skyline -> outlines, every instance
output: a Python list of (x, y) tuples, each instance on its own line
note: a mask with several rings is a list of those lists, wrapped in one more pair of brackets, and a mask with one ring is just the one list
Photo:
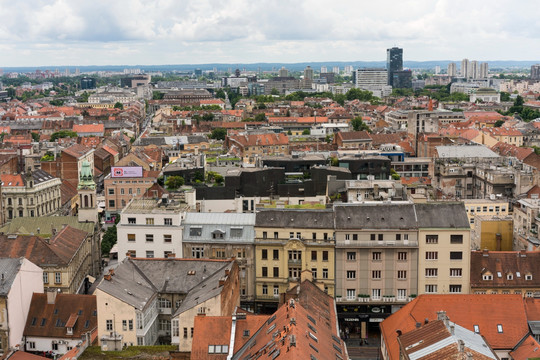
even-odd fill
[(284, 2), (260, 1), (255, 4), (242, 0), (234, 0), (226, 4), (215, 1), (174, 1), (120, 0), (112, 3), (102, 0), (92, 2), (56, 0), (31, 0), (23, 2), (0, 1), (0, 67), (17, 67), (135, 65), (198, 64), (224, 63), (228, 64), (326, 62), (384, 61), (387, 48), (397, 46), (404, 49), (404, 61), (415, 61), (468, 58), (480, 61), (501, 60), (533, 61), (540, 58), (540, 49), (529, 46), (540, 39), (540, 25), (534, 19), (536, 1), (521, 1), (518, 7), (509, 7), (507, 2), (496, 0), (486, 5), (459, 0), (419, 1), (402, 1), (388, 0), (372, 4), (345, 0), (331, 6), (321, 0), (297, 2), (294, 11)]

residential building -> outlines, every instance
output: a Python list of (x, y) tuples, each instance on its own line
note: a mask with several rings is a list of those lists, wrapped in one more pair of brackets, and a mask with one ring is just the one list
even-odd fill
[(0, 290), (0, 357), (7, 355), (10, 351), (23, 345), (23, 332), (30, 306), (30, 300), (33, 293), (43, 293), (44, 289), (43, 284), (43, 272), (41, 268), (23, 257), (15, 258), (8, 258), (1, 254), (0, 261), (0, 274), (1, 272)]
[(240, 277), (240, 297), (243, 308), (247, 310), (254, 309), (253, 303), (255, 299), (255, 247), (254, 243), (255, 233), (254, 229), (255, 223), (255, 213), (225, 213), (213, 212), (211, 213), (187, 213), (183, 222), (183, 233), (182, 237), (183, 257), (195, 259), (199, 258), (210, 259), (229, 259), (233, 258), (238, 262)]
[(439, 359), (477, 359), (486, 360), (493, 359), (497, 360), (499, 359), (481, 334), (477, 333), (450, 321), (443, 310), (437, 313), (437, 320), (426, 322), (419, 327), (404, 334), (399, 329), (397, 340), (399, 344), (400, 358), (405, 360), (434, 358)]
[(456, 77), (457, 75), (457, 68), (455, 63), (452, 62), (448, 64), (447, 68), (447, 72), (448, 76), (452, 77)]
[[(379, 322), (395, 310), (394, 308), (406, 303), (418, 293), (417, 283), (418, 279), (418, 232), (414, 205), (410, 203), (372, 203), (341, 205), (334, 205), (336, 248), (336, 296), (338, 316), (341, 327), (348, 327), (351, 333), (366, 338), (369, 332), (376, 331)], [(373, 313), (368, 309), (375, 304), (382, 311)]]
[(524, 297), (536, 297), (540, 295), (540, 252), (514, 251), (496, 251), (483, 250), (471, 252), (471, 270), (470, 275), (471, 293), (478, 294), (518, 294)]
[(460, 77), (465, 78), (467, 78), (466, 79), (471, 77), (469, 73), (470, 68), (468, 59), (463, 59), (461, 62), (460, 73)]
[(9, 221), (16, 217), (33, 217), (46, 216), (58, 213), (62, 205), (61, 200), (61, 179), (54, 177), (42, 170), (38, 169), (33, 171), (29, 169), (25, 174), (11, 175), (5, 174), (1, 175), (2, 184), (1, 188), (3, 204), (3, 218)]
[(61, 154), (53, 161), (41, 161), (41, 169), (53, 176), (69, 181), (72, 185), (77, 186), (78, 184), (79, 174), (81, 170), (83, 162), (86, 161), (90, 164), (90, 169), (94, 170), (94, 149), (91, 149), (79, 144), (75, 144), (61, 151)]
[(418, 293), (454, 294), (458, 293), (467, 294), (469, 290), (470, 258), (471, 242), (469, 221), (463, 203), (441, 202), (437, 203), (415, 204), (415, 214), (417, 218), (419, 255), (418, 256)]
[[(166, 259), (148, 259), (126, 258), (113, 270), (106, 274), (97, 286), (95, 293), (97, 299), (99, 343), (104, 349), (111, 350), (118, 347), (138, 345), (153, 345), (158, 342), (165, 343), (182, 344), (181, 350), (187, 347), (191, 348), (192, 331), (194, 319), (200, 307), (212, 307), (203, 311), (210, 315), (230, 315), (239, 302), (238, 280), (238, 269), (234, 261), (214, 260), (195, 260), (170, 258)], [(178, 320), (182, 314), (182, 323)]]
[(74, 124), (73, 127), (73, 131), (76, 132), (79, 137), (94, 136), (99, 137), (103, 137), (104, 135), (105, 128), (103, 123), (97, 124), (93, 123), (95, 124)]
[(370, 149), (371, 147), (372, 139), (367, 131), (360, 131), (342, 132), (340, 131), (335, 134), (333, 142), (338, 148), (343, 149)]
[(540, 80), (540, 64), (536, 64), (531, 66), (531, 77), (530, 75), (531, 80)]
[(273, 210), (263, 210), (256, 213), (255, 228), (255, 289), (256, 305), (258, 310), (265, 311), (274, 309), (279, 299), (279, 295), (289, 288), (290, 284), (299, 282), (302, 271), (311, 271), (314, 280), (321, 284), (329, 295), (334, 296), (335, 277), (334, 273), (335, 265), (334, 254), (335, 248), (333, 212), (324, 210), (309, 210), (275, 209)]
[(273, 133), (266, 133), (268, 134), (250, 135), (239, 135), (227, 136), (225, 140), (225, 147), (227, 147), (231, 153), (235, 153), (244, 158), (244, 162), (253, 164), (255, 162), (255, 158), (259, 156), (276, 155), (289, 155), (289, 140), (286, 134), (281, 133), (277, 134)]
[(92, 295), (65, 294), (54, 291), (48, 291), (44, 293), (34, 293), (31, 297), (31, 302), (24, 330), (24, 344), (26, 352), (43, 353), (53, 352), (62, 355), (79, 346), (83, 338), (97, 331), (97, 314), (96, 297)]
[(117, 226), (118, 250), (118, 258), (120, 262), (127, 256), (146, 258), (166, 258), (171, 255), (183, 258), (182, 231), (182, 222), (189, 207), (184, 198), (173, 198), (168, 194), (164, 194), (161, 199), (151, 198), (135, 198), (131, 200), (121, 213), (120, 220)]
[(525, 249), (529, 251), (534, 250), (540, 245), (538, 234), (538, 231), (540, 227), (540, 199), (530, 199), (526, 198), (524, 199), (517, 200), (513, 207), (513, 221), (514, 227), (513, 229), (514, 237), (513, 249), (518, 250)]
[(359, 203), (367, 201), (401, 200), (406, 200), (407, 197), (403, 187), (399, 181), (389, 180), (376, 180), (372, 179), (362, 180), (337, 180), (334, 178), (329, 178), (327, 185), (327, 196), (331, 199), (339, 195), (341, 201), (349, 203)]

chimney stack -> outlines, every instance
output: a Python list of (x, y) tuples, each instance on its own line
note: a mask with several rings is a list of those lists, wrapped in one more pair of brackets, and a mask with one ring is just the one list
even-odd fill
[(502, 249), (502, 235), (500, 233), (496, 233), (495, 238), (496, 236), (496, 247), (497, 251), (501, 251)]
[(458, 345), (459, 351), (460, 353), (464, 353), (465, 349), (465, 345), (464, 341), (460, 339), (459, 341), (458, 339)]
[(399, 329), (397, 329), (396, 332), (398, 336), (398, 337), (402, 335), (402, 331)]
[(50, 289), (50, 290), (46, 292), (47, 296), (47, 303), (50, 304), (55, 304), (55, 300), (57, 295), (57, 291)]

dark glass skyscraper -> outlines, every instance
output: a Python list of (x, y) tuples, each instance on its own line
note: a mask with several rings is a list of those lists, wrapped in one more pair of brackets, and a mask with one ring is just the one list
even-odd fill
[(394, 47), (387, 50), (387, 61), (388, 81), (387, 85), (393, 85), (393, 73), (396, 71), (403, 71), (403, 49)]

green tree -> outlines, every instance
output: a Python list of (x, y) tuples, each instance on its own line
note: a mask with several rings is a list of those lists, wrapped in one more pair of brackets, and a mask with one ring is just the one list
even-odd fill
[(162, 92), (157, 91), (153, 91), (152, 96), (152, 100), (159, 100), (163, 99), (164, 95), (164, 93)]
[(494, 125), (494, 127), (500, 127), (504, 124), (504, 120), (498, 120)]
[(500, 92), (500, 100), (506, 102), (511, 100), (510, 95), (509, 93), (505, 92)]
[(351, 124), (353, 128), (354, 131), (361, 131), (365, 130), (366, 131), (371, 132), (371, 130), (367, 124), (363, 122), (361, 117), (356, 117), (351, 120)]
[(269, 94), (274, 95), (280, 95), (279, 91), (275, 88), (272, 88), (271, 93)]
[(213, 129), (211, 134), (210, 137), (211, 139), (220, 140), (225, 140), (225, 138), (227, 134), (227, 130), (223, 128), (216, 128), (214, 129)]
[(53, 142), (60, 138), (64, 138), (68, 137), (72, 138), (77, 137), (77, 133), (73, 131), (67, 130), (60, 130), (60, 131), (53, 133), (50, 138), (50, 142)]
[(400, 175), (392, 168), (391, 170), (390, 168), (390, 173), (393, 180), (400, 180)]
[(56, 99), (49, 101), (49, 104), (55, 106), (62, 106), (64, 103), (64, 101), (59, 99)]
[(111, 227), (109, 227), (103, 236), (101, 244), (101, 251), (102, 255), (108, 257), (109, 253), (112, 248), (117, 242), (117, 227), (118, 226), (114, 225)]
[(288, 130), (287, 135), (292, 135), (292, 131), (290, 130)]
[(220, 174), (216, 174), (214, 177), (214, 179), (216, 183), (222, 185), (224, 181), (224, 177)]
[(171, 190), (175, 190), (179, 188), (184, 185), (185, 182), (183, 177), (179, 176), (169, 176), (165, 182), (166, 187)]
[(226, 98), (225, 91), (224, 93), (223, 89), (218, 89), (215, 95), (218, 98), (224, 99)]
[(366, 90), (362, 90), (358, 88), (351, 88), (348, 92), (347, 90), (346, 96), (347, 100), (353, 100), (357, 99), (363, 101), (370, 101), (373, 97), (372, 93), (371, 92)]
[(266, 115), (264, 113), (260, 113), (255, 116), (254, 121), (261, 122), (265, 122), (266, 120)]
[(204, 182), (205, 179), (204, 174), (199, 171), (195, 172), (193, 179), (196, 183), (198, 183)]
[(304, 129), (302, 133), (302, 135), (310, 135), (310, 130), (308, 129)]
[(335, 167), (339, 166), (339, 161), (338, 157), (331, 157), (330, 160), (330, 165)]
[(114, 106), (115, 109), (118, 109), (123, 110), (124, 108), (123, 104), (119, 102), (116, 102)]
[(213, 121), (214, 119), (214, 114), (212, 113), (206, 113), (202, 116), (202, 120), (205, 121)]

